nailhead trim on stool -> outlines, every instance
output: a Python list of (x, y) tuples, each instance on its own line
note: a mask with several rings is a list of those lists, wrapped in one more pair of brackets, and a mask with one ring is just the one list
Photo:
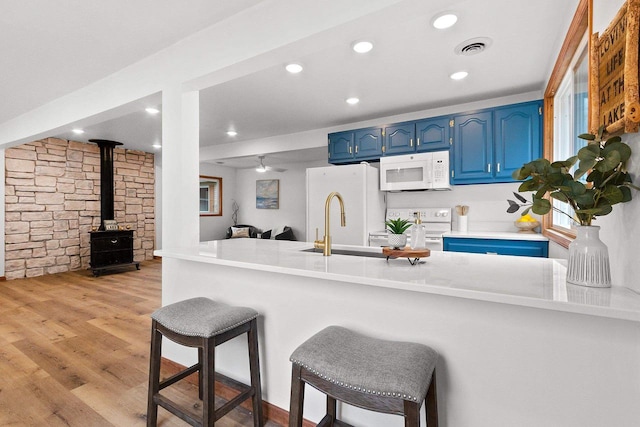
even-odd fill
[[(252, 398), (254, 427), (263, 427), (261, 391), (258, 352), (257, 329), (258, 312), (250, 308), (229, 306), (206, 298), (198, 297), (171, 304), (156, 310), (152, 315), (152, 327), (147, 426), (156, 426), (159, 405), (193, 426), (213, 426), (217, 420), (248, 398)], [(217, 409), (214, 408), (215, 392), (215, 347), (243, 333), (247, 333), (251, 379), (251, 387), (233, 381), (242, 389), (240, 394)], [(183, 346), (198, 348), (198, 363), (160, 382), (161, 345), (163, 336)], [(199, 396), (202, 401), (203, 413), (201, 418), (196, 418), (189, 412), (160, 393), (161, 390), (190, 375), (198, 371), (199, 387)]]
[[(301, 427), (304, 384), (308, 383), (326, 394), (328, 413), (325, 417), (328, 426), (335, 420), (335, 399), (363, 408), (381, 412), (405, 415), (406, 426), (419, 425), (418, 414), (423, 401), (427, 400), (427, 411), (428, 427), (437, 426), (437, 407), (435, 383), (435, 367), (438, 356), (434, 350), (427, 346), (415, 343), (389, 341), (368, 337), (339, 326), (331, 326), (319, 332), (300, 345), (289, 358), (293, 364), (290, 421), (290, 427)], [(408, 410), (417, 414), (407, 415)]]

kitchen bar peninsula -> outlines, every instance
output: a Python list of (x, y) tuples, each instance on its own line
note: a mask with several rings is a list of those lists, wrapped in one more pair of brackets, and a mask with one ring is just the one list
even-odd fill
[[(264, 400), (288, 411), (291, 370), (289, 355), (303, 341), (328, 325), (340, 325), (383, 339), (422, 342), (440, 352), (437, 383), (440, 414), (443, 426), (633, 426), (640, 417), (640, 310), (640, 296), (625, 287), (598, 290), (565, 284), (566, 267), (562, 262), (550, 259), (440, 252), (435, 252), (414, 267), (405, 259), (388, 260), (384, 258), (306, 252), (312, 243), (246, 239), (207, 242), (190, 249), (163, 249), (155, 254), (163, 256), (163, 305), (202, 295), (228, 304), (251, 306), (260, 312), (260, 353)], [(248, 382), (248, 359), (244, 342), (235, 340), (216, 349), (216, 370)], [(362, 426), (403, 426), (401, 417), (366, 412), (343, 405), (338, 408), (346, 422)], [(304, 416), (316, 422), (324, 415), (325, 402), (319, 392), (307, 387)], [(196, 355), (186, 349), (167, 345), (164, 356), (186, 366), (194, 362)], [(359, 248), (371, 252), (381, 252), (380, 248)]]

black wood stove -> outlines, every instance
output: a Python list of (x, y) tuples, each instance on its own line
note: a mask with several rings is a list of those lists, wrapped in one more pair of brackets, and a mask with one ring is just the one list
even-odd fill
[(114, 220), (114, 183), (113, 158), (114, 148), (122, 143), (114, 141), (98, 139), (91, 139), (88, 141), (97, 143), (100, 149), (100, 166), (101, 188), (100, 192), (101, 208), (101, 220), (99, 230), (90, 232), (90, 266), (95, 276), (99, 276), (100, 272), (104, 270), (129, 265), (135, 265), (137, 269), (141, 268), (139, 262), (134, 262), (133, 249), (133, 230), (105, 229), (105, 221)]

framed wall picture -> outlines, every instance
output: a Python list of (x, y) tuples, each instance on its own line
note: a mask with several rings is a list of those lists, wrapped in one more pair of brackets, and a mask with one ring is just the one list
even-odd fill
[(256, 209), (279, 209), (279, 179), (273, 179), (269, 180), (256, 180)]

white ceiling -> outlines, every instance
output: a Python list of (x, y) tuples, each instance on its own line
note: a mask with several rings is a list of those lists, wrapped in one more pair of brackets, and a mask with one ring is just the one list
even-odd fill
[[(424, 1), (406, 0), (407, 7), (371, 15), (297, 43), (273, 55), (279, 55), (279, 64), (201, 91), (201, 146), (234, 143), (315, 129), (329, 128), (376, 118), (543, 89), (547, 78), (579, 0), (543, 0), (514, 2), (510, 0)], [(180, 39), (258, 2), (254, 0), (232, 1), (190, 0), (188, 9), (180, 0), (88, 1), (6, 0), (0, 18), (3, 28), (0, 49), (14, 66), (0, 69), (0, 90), (4, 95), (0, 110), (0, 122), (103, 77)], [(53, 136), (82, 141), (91, 138), (115, 139), (124, 142), (127, 148), (153, 151), (152, 144), (160, 140), (161, 116), (149, 117), (142, 107), (161, 103), (158, 94), (128, 106), (127, 114), (115, 118), (107, 115), (85, 127), (86, 133), (80, 137), (69, 132)], [(326, 148), (267, 156), (266, 162), (283, 163), (326, 158)], [(493, 43), (485, 52), (472, 56), (458, 56), (453, 49), (463, 41), (477, 37), (489, 37)], [(460, 18), (454, 28), (437, 31), (429, 24), (434, 15), (445, 10), (455, 11)], [(373, 52), (357, 55), (349, 46), (356, 39), (368, 39), (374, 42)], [(257, 163), (256, 158), (218, 159), (234, 167), (247, 167)], [(289, 61), (302, 63), (304, 70), (300, 75), (289, 75), (282, 67)], [(464, 81), (452, 81), (448, 75), (457, 70), (466, 70), (471, 74)], [(351, 107), (343, 101), (350, 96), (360, 97), (361, 103)], [(231, 127), (239, 133), (233, 138), (225, 134)]]
[(182, 0), (3, 0), (0, 4), (0, 52), (3, 65), (0, 70), (0, 92), (2, 99), (0, 106), (0, 123), (107, 76), (188, 36), (259, 2), (261, 0), (189, 0), (187, 4)]

